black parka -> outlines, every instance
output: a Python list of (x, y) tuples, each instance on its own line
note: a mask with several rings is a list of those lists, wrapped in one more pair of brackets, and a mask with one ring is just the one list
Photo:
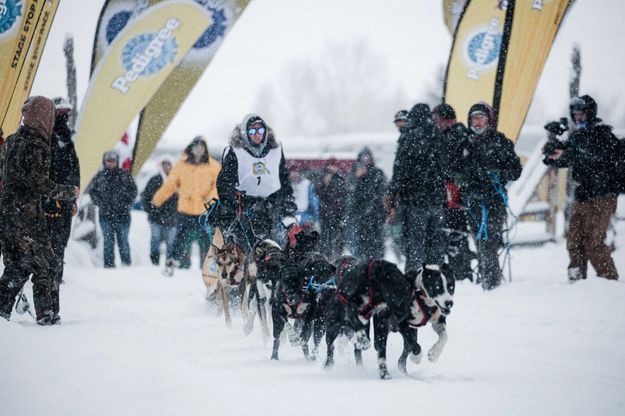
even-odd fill
[(570, 167), (572, 171), (572, 178), (580, 184), (575, 190), (575, 200), (584, 201), (600, 197), (614, 197), (618, 195), (620, 189), (625, 189), (620, 181), (624, 179), (616, 172), (625, 161), (625, 153), (623, 149), (623, 145), (612, 132), (612, 127), (601, 123), (599, 119), (592, 119), (599, 123), (591, 122), (589, 126), (575, 131), (564, 145), (564, 152), (558, 160), (552, 160), (545, 156), (544, 163), (551, 166), (560, 167)]

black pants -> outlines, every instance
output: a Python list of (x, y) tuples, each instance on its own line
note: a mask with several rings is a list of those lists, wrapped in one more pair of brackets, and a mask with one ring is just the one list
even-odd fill
[(375, 259), (384, 259), (384, 232), (383, 228), (384, 222), (384, 218), (363, 218), (358, 220), (354, 223), (355, 239), (355, 256), (364, 261), (372, 258)]
[[(492, 289), (500, 285), (503, 277), (501, 268), (499, 262), (499, 250), (502, 246), (503, 239), (502, 238), (503, 230), (507, 217), (506, 207), (501, 202), (484, 204), (478, 203), (473, 203), (468, 212), (471, 217), (470, 225), (476, 240), (476, 244), (478, 253), (479, 271), (482, 287), (487, 290)], [(486, 218), (486, 222), (483, 226), (483, 218)], [(484, 209), (487, 211), (484, 216)]]
[(319, 248), (322, 254), (332, 261), (341, 256), (343, 252), (345, 241), (345, 226), (342, 218), (330, 217), (321, 218), (320, 225), (321, 231)]
[(71, 224), (72, 220), (71, 211), (52, 217), (46, 216), (48, 230), (50, 237), (53, 251), (56, 258), (56, 268), (54, 271), (54, 278), (57, 282), (61, 282), (63, 280), (64, 266), (64, 255), (66, 247), (68, 243), (71, 231)]
[(418, 270), (427, 264), (432, 264), (441, 265), (444, 260), (443, 215), (443, 208), (440, 206), (434, 206), (424, 207), (407, 205), (402, 210), (403, 216), (402, 221), (403, 227), (404, 245), (406, 260), (405, 271)]
[(188, 261), (190, 262), (190, 253), (191, 245), (194, 240), (197, 240), (200, 248), (200, 268), (208, 251), (209, 245), (208, 236), (200, 225), (198, 221), (199, 216), (195, 216), (178, 213), (178, 219), (177, 232), (174, 247), (174, 259), (178, 261), (182, 264)]
[(466, 210), (461, 208), (454, 209), (446, 208), (444, 212), (446, 244), (446, 250), (451, 268), (454, 273), (456, 280), (468, 279), (473, 281), (472, 274), (471, 263), (472, 253), (469, 248), (468, 239), (468, 227)]
[(59, 314), (59, 282), (54, 279), (54, 272), (59, 267), (56, 263), (57, 258), (53, 251), (51, 242), (45, 238), (45, 233), (38, 233), (31, 235), (27, 232), (21, 231), (4, 234), (2, 241), (5, 269), (0, 281), (0, 314), (8, 319), (17, 296), (32, 273), (34, 307), (37, 319), (52, 315)]

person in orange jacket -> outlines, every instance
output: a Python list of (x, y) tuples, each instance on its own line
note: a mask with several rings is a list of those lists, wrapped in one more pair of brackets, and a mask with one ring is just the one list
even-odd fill
[(167, 179), (153, 197), (152, 203), (155, 207), (159, 207), (175, 193), (178, 193), (177, 213), (178, 211), (177, 228), (173, 258), (167, 261), (165, 274), (171, 275), (175, 266), (180, 264), (181, 259), (188, 257), (191, 243), (190, 239), (193, 234), (197, 235), (202, 260), (206, 257), (210, 243), (208, 237), (198, 221), (200, 216), (205, 210), (205, 203), (217, 197), (216, 179), (222, 167), (216, 160), (209, 156), (207, 142), (199, 135), (185, 149), (185, 157), (176, 163)]

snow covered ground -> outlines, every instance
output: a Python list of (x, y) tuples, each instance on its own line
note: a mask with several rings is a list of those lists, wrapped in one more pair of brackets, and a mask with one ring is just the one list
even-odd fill
[[(625, 284), (597, 279), (592, 272), (588, 280), (571, 285), (565, 282), (567, 255), (563, 242), (537, 248), (513, 249), (513, 281), (488, 294), (466, 281), (458, 284), (455, 307), (449, 320), (449, 342), (438, 363), (409, 364), (409, 377), (398, 372), (395, 363), (401, 348), (401, 337), (392, 335), (388, 354), (393, 380), (378, 380), (374, 350), (365, 351), (363, 368), (355, 368), (351, 349), (344, 345), (333, 370), (324, 370), (321, 362), (305, 362), (300, 349), (283, 343), (280, 362), (271, 362), (269, 346), (263, 346), (258, 328), (248, 337), (243, 335), (241, 318), (236, 317), (231, 331), (206, 303), (199, 268), (177, 272), (173, 278), (162, 277), (160, 270), (147, 264), (147, 223), (144, 214), (134, 212), (131, 236), (135, 266), (110, 270), (93, 267), (87, 252), (74, 241), (69, 248), (66, 284), (62, 286), (62, 326), (39, 327), (26, 315), (13, 315), (11, 322), (0, 321), (0, 415), (227, 415), (398, 415), (421, 414), (452, 415), (625, 415)], [(619, 222), (616, 258), (621, 275), (625, 274), (625, 222)], [(422, 330), (421, 343), (427, 349), (435, 341), (432, 329)]]

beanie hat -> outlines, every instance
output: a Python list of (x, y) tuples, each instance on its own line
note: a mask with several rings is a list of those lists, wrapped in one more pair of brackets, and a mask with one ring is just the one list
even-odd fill
[(403, 121), (408, 121), (408, 111), (404, 109), (402, 109), (397, 112), (394, 117), (394, 122)]
[(585, 113), (587, 115), (590, 122), (594, 122), (596, 120), (598, 107), (596, 102), (593, 98), (588, 95), (584, 95), (582, 96), (573, 98), (570, 103), (569, 107), (571, 115), (571, 118), (573, 118), (573, 112), (576, 111)]
[(437, 115), (441, 118), (447, 120), (456, 119), (456, 113), (452, 106), (443, 103), (438, 105), (432, 110), (432, 114), (436, 114)]
[(431, 113), (430, 108), (427, 104), (423, 103), (419, 103), (414, 105), (410, 111), (408, 117), (413, 126), (424, 124), (431, 122)]

